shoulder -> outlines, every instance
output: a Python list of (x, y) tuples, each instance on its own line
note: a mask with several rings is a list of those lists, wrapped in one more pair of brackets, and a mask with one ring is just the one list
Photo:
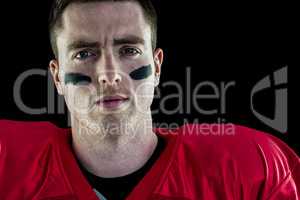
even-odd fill
[(0, 119), (0, 130), (2, 134), (0, 135), (4, 136), (3, 135), (8, 137), (9, 135), (14, 134), (14, 136), (21, 136), (26, 135), (24, 136), (40, 134), (42, 133), (46, 135), (52, 135), (62, 131), (63, 129), (59, 128), (55, 125), (50, 122), (38, 122), (22, 121), (4, 120)]
[(38, 148), (44, 144), (53, 141), (65, 140), (67, 137), (67, 129), (62, 129), (49, 122), (27, 122), (7, 120), (0, 120), (0, 143), (2, 150), (5, 148), (10, 151), (14, 151), (15, 148), (19, 150), (28, 148), (33, 149)]
[[(17, 133), (21, 134), (28, 130), (34, 132), (38, 131), (43, 130), (47, 132), (48, 129), (52, 130), (57, 130), (61, 128), (59, 128), (50, 122), (40, 122), (22, 121), (17, 121), (0, 119), (0, 131), (16, 132)], [(45, 129), (46, 127), (47, 129)]]
[(251, 185), (265, 185), (265, 189), (266, 195), (270, 195), (270, 193), (276, 191), (281, 185), (286, 184), (294, 185), (296, 181), (300, 182), (299, 176), (300, 164), (300, 160), (296, 153), (284, 142), (272, 135), (267, 133), (240, 125), (228, 124), (190, 124), (181, 127), (178, 132), (181, 138), (181, 146), (179, 150), (189, 161), (197, 170), (201, 169), (205, 174), (210, 174), (213, 178), (215, 173), (221, 173), (223, 177), (232, 176), (231, 180), (244, 180)]
[[(300, 195), (298, 186), (300, 183), (300, 164), (299, 157), (283, 142), (270, 134), (243, 126), (231, 124), (189, 124), (173, 130), (161, 130), (160, 132), (167, 136), (168, 141), (174, 141), (171, 146), (174, 151), (174, 156), (170, 157), (170, 166), (168, 169), (168, 173), (161, 186), (166, 193), (177, 193), (183, 196), (187, 195), (184, 191), (194, 191), (196, 196), (214, 196), (217, 200), (221, 196), (227, 199), (255, 199), (259, 198), (264, 199), (296, 199), (295, 197)], [(178, 184), (184, 188), (174, 186), (174, 180), (177, 180)]]
[(232, 124), (189, 124), (181, 127), (178, 131), (178, 133), (182, 139), (181, 139), (183, 147), (190, 149), (196, 153), (202, 153), (219, 155), (223, 157), (227, 154), (231, 157), (242, 158), (247, 157), (248, 161), (251, 158), (265, 162), (270, 162), (279, 158), (287, 162), (292, 165), (299, 162), (299, 158), (293, 150), (281, 140), (270, 134), (244, 126)]
[[(49, 173), (53, 179), (55, 173), (61, 173), (57, 171), (59, 161), (58, 156), (62, 154), (60, 150), (67, 146), (68, 136), (67, 129), (61, 129), (48, 122), (25, 122), (5, 120), (0, 120), (0, 188), (4, 188), (0, 192), (0, 199), (19, 199), (26, 196), (28, 199), (32, 199), (32, 193), (38, 191), (40, 184), (46, 182)], [(18, 192), (13, 188), (19, 188)]]

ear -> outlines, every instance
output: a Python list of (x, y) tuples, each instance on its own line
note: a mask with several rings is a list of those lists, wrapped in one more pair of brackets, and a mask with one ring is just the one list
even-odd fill
[(161, 68), (163, 61), (164, 56), (163, 54), (163, 50), (159, 48), (157, 48), (154, 52), (154, 56), (155, 72), (155, 86), (157, 87), (159, 84), (161, 72)]
[(63, 85), (60, 79), (59, 74), (59, 64), (57, 60), (51, 60), (49, 64), (49, 69), (52, 75), (54, 83), (55, 83), (57, 90), (57, 91), (60, 95), (64, 95), (63, 89)]

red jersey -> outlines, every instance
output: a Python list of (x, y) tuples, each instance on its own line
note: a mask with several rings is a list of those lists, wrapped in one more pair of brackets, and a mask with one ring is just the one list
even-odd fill
[[(204, 132), (201, 124), (190, 124), (174, 130), (153, 129), (158, 134), (165, 139), (166, 146), (157, 161), (129, 195), (126, 200), (252, 200), (256, 199), (279, 200), (298, 200), (300, 195), (300, 161), (298, 156), (283, 142), (271, 135), (238, 125), (233, 126), (234, 130), (231, 134), (217, 134), (211, 131), (227, 125), (207, 124)], [(78, 165), (71, 145), (72, 139), (70, 129), (61, 129), (48, 122), (20, 122), (0, 120), (0, 200), (98, 200), (96, 193), (86, 180)]]

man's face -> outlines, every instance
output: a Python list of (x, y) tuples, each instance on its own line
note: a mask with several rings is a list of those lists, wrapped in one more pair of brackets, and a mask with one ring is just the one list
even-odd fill
[(150, 26), (146, 21), (143, 15), (142, 9), (137, 2), (104, 2), (82, 3), (72, 4), (68, 6), (63, 15), (63, 28), (57, 32), (58, 61), (51, 61), (50, 68), (59, 93), (65, 96), (66, 103), (73, 116), (97, 121), (112, 116), (120, 118), (136, 116), (139, 113), (148, 113), (153, 100), (154, 88), (158, 83), (158, 79), (155, 74), (159, 77), (163, 55), (162, 50), (158, 49), (153, 53), (151, 42), (151, 30)]

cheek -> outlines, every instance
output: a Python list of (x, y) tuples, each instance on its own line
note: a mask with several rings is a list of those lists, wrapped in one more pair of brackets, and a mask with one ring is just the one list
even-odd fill
[(154, 80), (153, 72), (151, 64), (139, 67), (138, 67), (132, 70), (131, 71), (128, 75), (127, 73), (127, 79), (131, 82), (133, 87), (131, 89), (132, 91), (138, 99), (147, 99), (152, 97), (152, 95), (154, 87)]
[(154, 87), (155, 87), (153, 79), (152, 78), (147, 81), (145, 81), (136, 85), (135, 92), (135, 94), (137, 101), (138, 106), (140, 106), (144, 109), (149, 107), (152, 103), (154, 95)]
[(79, 86), (81, 87), (76, 86), (68, 85), (70, 86), (66, 86), (66, 91), (65, 100), (68, 107), (71, 112), (83, 114), (87, 114), (92, 107), (93, 95), (95, 93), (95, 89), (92, 88), (94, 87), (88, 86)]

